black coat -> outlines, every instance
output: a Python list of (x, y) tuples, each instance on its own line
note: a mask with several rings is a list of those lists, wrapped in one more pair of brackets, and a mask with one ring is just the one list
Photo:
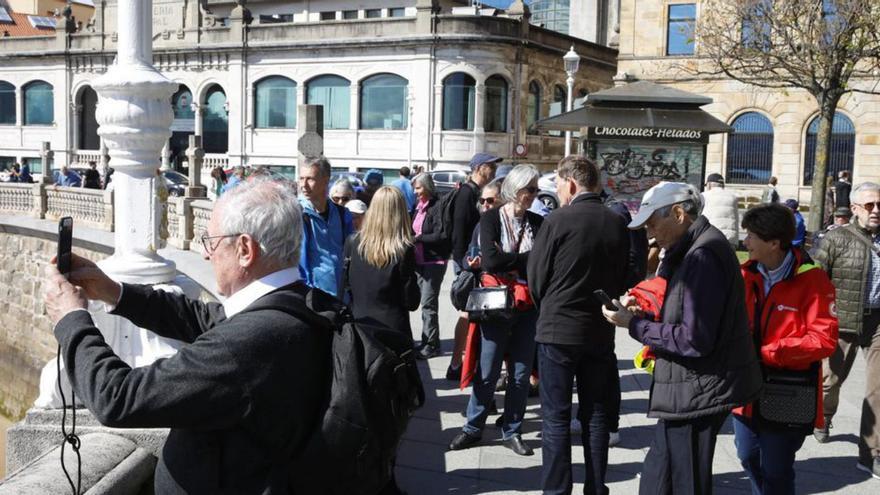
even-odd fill
[[(484, 212), (480, 220), (480, 233), (481, 267), (483, 271), (494, 274), (503, 274), (516, 270), (521, 278), (528, 280), (527, 264), (531, 251), (523, 253), (507, 253), (498, 248), (501, 244), (501, 225), (500, 208), (494, 208)], [(525, 211), (525, 218), (536, 238), (543, 221), (543, 216), (530, 211)]]
[(434, 261), (447, 260), (450, 255), (451, 245), (448, 239), (445, 239), (442, 233), (443, 227), (443, 213), (441, 208), (439, 199), (435, 196), (430, 199), (428, 203), (425, 220), (422, 226), (422, 233), (415, 238), (415, 242), (421, 243), (423, 247), (423, 253), (425, 261)]
[(591, 345), (599, 352), (613, 350), (614, 330), (602, 314), (599, 300), (594, 297), (593, 290), (602, 289), (612, 298), (620, 296), (626, 288), (629, 258), (629, 235), (624, 218), (604, 205), (598, 194), (586, 193), (574, 198), (570, 205), (555, 210), (546, 217), (529, 258), (528, 271), (530, 291), (539, 310), (536, 341), (541, 343), (571, 345)]
[(322, 400), (328, 393), (330, 370), (330, 334), (277, 308), (303, 302), (308, 288), (299, 281), (262, 297), (228, 320), (221, 305), (214, 303), (207, 304), (146, 286), (125, 285), (115, 313), (164, 337), (187, 342), (176, 355), (145, 367), (131, 369), (108, 347), (88, 312), (74, 310), (54, 327), (69, 378), (78, 396), (103, 425), (126, 428), (171, 428), (155, 471), (155, 493), (239, 494), (243, 493), (288, 494), (288, 475), (291, 457), (298, 454), (317, 424)]
[(357, 319), (369, 319), (395, 330), (401, 331), (411, 338), (411, 330), (409, 312), (417, 309), (420, 302), (420, 290), (417, 282), (414, 247), (407, 248), (403, 258), (383, 268), (378, 268), (366, 262), (360, 255), (357, 248), (358, 236), (351, 236), (346, 244), (344, 257), (347, 261), (343, 281), (351, 297), (350, 304), (353, 316)]
[(458, 190), (448, 194), (456, 194), (453, 205), (452, 248), (452, 259), (460, 262), (465, 257), (473, 231), (480, 219), (480, 214), (477, 208), (477, 203), (480, 196), (480, 188), (474, 181), (469, 180), (460, 186)]

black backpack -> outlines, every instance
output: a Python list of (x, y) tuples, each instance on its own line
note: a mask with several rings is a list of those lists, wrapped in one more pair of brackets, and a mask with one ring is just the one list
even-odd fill
[(454, 219), (454, 207), (456, 199), (464, 187), (473, 188), (469, 181), (461, 184), (459, 188), (446, 194), (440, 198), (438, 206), (442, 213), (441, 238), (451, 245)]
[(347, 307), (339, 300), (317, 289), (310, 289), (306, 297), (305, 305), (286, 309), (291, 313), (310, 322), (319, 321), (326, 324), (321, 330), (332, 331), (330, 390), (316, 426), (302, 453), (293, 459), (289, 480), (292, 492), (298, 494), (332, 494), (375, 495), (390, 481), (399, 443), (414, 412), (425, 403), (425, 394), (416, 364), (410, 337), (403, 332), (372, 321), (355, 321)]

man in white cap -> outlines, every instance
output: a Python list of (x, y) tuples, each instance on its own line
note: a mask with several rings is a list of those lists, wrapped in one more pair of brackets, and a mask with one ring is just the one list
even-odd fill
[(744, 300), (744, 283), (736, 256), (725, 236), (699, 213), (699, 194), (694, 187), (683, 183), (661, 182), (647, 192), (629, 228), (636, 229), (646, 226), (649, 234), (667, 252), (658, 272), (668, 283), (660, 315), (650, 315), (640, 311), (632, 298), (626, 295), (617, 302), (619, 310), (602, 309), (606, 318), (617, 326), (627, 328), (633, 338), (649, 346), (657, 355), (647, 416), (658, 419), (653, 442), (645, 459), (639, 493), (712, 493), (712, 466), (717, 435), (731, 409), (756, 399), (760, 390), (762, 377), (750, 334)]
[(352, 216), (352, 221), (355, 231), (359, 232), (361, 229), (364, 217), (368, 207), (363, 201), (355, 199), (347, 202), (344, 206), (348, 209)]

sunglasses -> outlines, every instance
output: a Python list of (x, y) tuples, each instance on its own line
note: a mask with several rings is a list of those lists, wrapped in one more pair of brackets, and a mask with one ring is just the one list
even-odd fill
[(334, 203), (343, 203), (347, 202), (351, 200), (351, 196), (332, 196), (331, 199)]
[(534, 186), (528, 186), (530, 187), (525, 187), (521, 189), (521, 191), (525, 191), (529, 193), (530, 194), (535, 194), (539, 192), (539, 188)]
[(483, 205), (484, 204), (494, 204), (496, 200), (496, 198), (492, 197), (484, 198), (480, 197), (482, 198), (479, 198), (479, 204)]
[(876, 202), (871, 202), (869, 203), (860, 204), (856, 203), (856, 204), (864, 209), (869, 212), (876, 211), (874, 210), (880, 211), (880, 205)]

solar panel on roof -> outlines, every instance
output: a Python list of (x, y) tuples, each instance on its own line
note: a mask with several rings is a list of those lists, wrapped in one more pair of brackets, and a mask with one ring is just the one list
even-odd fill
[(51, 17), (39, 16), (33, 16), (29, 15), (28, 18), (32, 26), (36, 28), (46, 28), (53, 29), (56, 27), (56, 23), (55, 19)]
[(5, 7), (0, 7), (0, 22), (13, 22), (13, 21), (11, 17)]

